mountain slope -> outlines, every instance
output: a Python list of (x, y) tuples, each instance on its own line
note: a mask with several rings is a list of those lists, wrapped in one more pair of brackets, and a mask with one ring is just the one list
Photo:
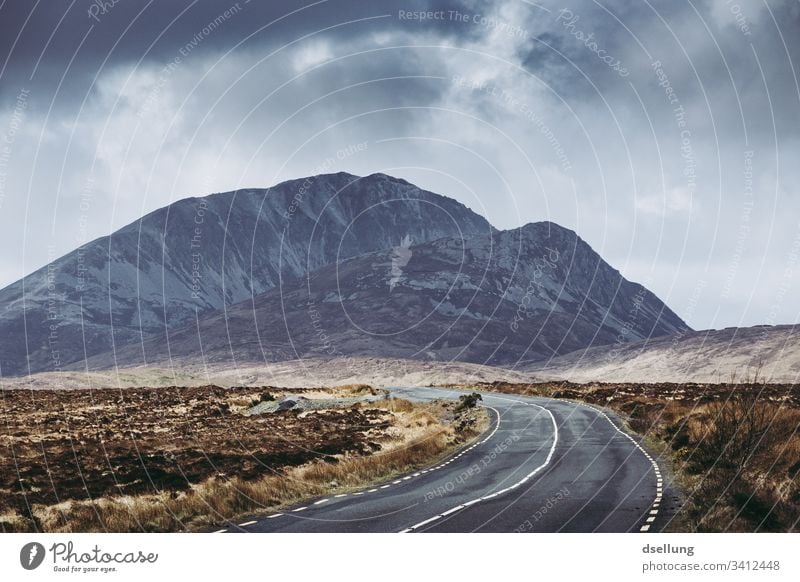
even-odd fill
[(624, 382), (745, 382), (757, 380), (768, 380), (772, 382), (795, 383), (800, 379), (800, 327), (788, 325), (698, 331), (619, 345), (606, 346), (577, 351), (547, 362), (533, 362), (520, 368), (543, 377), (561, 379), (578, 382), (593, 381)]
[[(586, 347), (689, 331), (685, 323), (644, 287), (626, 280), (573, 232), (547, 221), (512, 230), (468, 238), (446, 238), (416, 245), (400, 244), (390, 250), (372, 253), (322, 268), (219, 313), (211, 314), (184, 328), (144, 341), (146, 363), (163, 362), (168, 357), (192, 363), (234, 364), (277, 361), (316, 357), (369, 356), (460, 361), (514, 367), (520, 360), (545, 359)], [(100, 356), (89, 361), (92, 368), (145, 363), (139, 347)]]
[(420, 189), (404, 181), (381, 174), (361, 178), (342, 173), (285, 182), (268, 189), (242, 190), (182, 200), (152, 213), (106, 237), (94, 241), (0, 291), (0, 371), (6, 375), (58, 369), (109, 349), (138, 343), (143, 335), (154, 334), (271, 289), (283, 278), (294, 277), (345, 258), (398, 245), (402, 240), (421, 241), (490, 233), (493, 229), (486, 220), (456, 201)]

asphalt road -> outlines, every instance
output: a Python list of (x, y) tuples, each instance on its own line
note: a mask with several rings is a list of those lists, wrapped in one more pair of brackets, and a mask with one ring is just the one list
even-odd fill
[[(220, 531), (277, 532), (625, 532), (657, 531), (669, 521), (672, 498), (662, 482), (662, 474), (654, 458), (631, 436), (619, 429), (619, 420), (590, 406), (552, 399), (483, 393), (483, 404), (488, 408), (494, 424), (480, 440), (433, 467), (362, 491), (312, 500), (279, 513), (245, 519)], [(428, 388), (394, 388), (393, 393), (399, 397), (419, 400), (454, 397), (463, 393)]]

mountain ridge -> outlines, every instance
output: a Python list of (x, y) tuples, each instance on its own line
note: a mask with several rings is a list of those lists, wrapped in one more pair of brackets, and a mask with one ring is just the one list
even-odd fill
[[(191, 359), (202, 353), (207, 363), (226, 365), (328, 356), (366, 356), (464, 362), (495, 366), (513, 366), (532, 355), (542, 360), (592, 345), (615, 342), (623, 333), (626, 341), (690, 330), (686, 324), (646, 288), (626, 280), (573, 231), (546, 220), (508, 231), (497, 231), (464, 239), (442, 238), (413, 245), (363, 254), (310, 272), (273, 289), (161, 337), (149, 337), (142, 346), (91, 358), (90, 369), (101, 369), (118, 364), (126, 366), (157, 363), (168, 353), (170, 359)], [(213, 331), (225, 327), (226, 336)]]
[(364, 178), (342, 172), (286, 181), (265, 189), (237, 190), (181, 199), (63, 256), (0, 291), (0, 303), (6, 307), (0, 314), (0, 370), (6, 375), (57, 369), (115, 346), (140, 341), (145, 336), (240, 301), (273, 287), (285, 276), (296, 276), (335, 260), (396, 245), (404, 235), (422, 241), (447, 235), (467, 236), (495, 230), (486, 220), (459, 202), (378, 173)]
[(800, 325), (759, 325), (755, 326), (693, 331), (616, 345), (601, 346), (578, 350), (545, 362), (527, 362), (519, 367), (519, 371), (531, 373), (543, 378), (581, 382), (587, 381), (608, 382), (746, 382), (761, 381), (795, 383), (800, 379)]

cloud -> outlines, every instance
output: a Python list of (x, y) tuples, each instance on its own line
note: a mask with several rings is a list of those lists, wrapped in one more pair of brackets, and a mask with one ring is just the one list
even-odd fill
[[(328, 2), (306, 7), (293, 2), (247, 3), (208, 34), (202, 32), (229, 7), (215, 2), (172, 2), (142, 11), (137, 3), (120, 2), (97, 23), (87, 18), (87, 2), (80, 0), (69, 13), (55, 3), (43, 3), (35, 10), (11, 2), (0, 7), (0, 50), (10, 57), (0, 77), (0, 132), (9, 123), (19, 91), (29, 90), (27, 114), (12, 147), (0, 207), (0, 244), (9, 250), (0, 260), (0, 275), (5, 283), (47, 262), (53, 249), (70, 250), (86, 237), (99, 236), (179, 198), (240, 187), (265, 186), (326, 168), (360, 173), (389, 172), (465, 202), (503, 229), (547, 218), (574, 229), (629, 278), (652, 281), (653, 290), (677, 309), (695, 303), (689, 322), (696, 327), (767, 320), (775, 286), (744, 275), (743, 269), (782, 273), (800, 213), (799, 125), (788, 122), (800, 114), (796, 64), (800, 54), (798, 3), (740, 4), (751, 33), (746, 35), (727, 1), (651, 3), (622, 0), (573, 2), (568, 9), (579, 18), (570, 28), (558, 16), (563, 4), (555, 1)], [(756, 177), (748, 238), (739, 242), (746, 205), (744, 166), (748, 150)], [(398, 19), (398, 10), (441, 10), (446, 18), (422, 22)], [(739, 254), (737, 275), (724, 302), (714, 286)], [(800, 299), (782, 299), (782, 322), (800, 310)], [(630, 71), (625, 77), (602, 61), (600, 50)], [(695, 301), (697, 280), (711, 280), (699, 302)], [(364, 142), (355, 155), (336, 155)], [(657, 75), (652, 62), (660, 61), (664, 79)]]
[(636, 209), (644, 214), (656, 215), (662, 217), (675, 213), (684, 213), (689, 212), (692, 208), (692, 195), (688, 189), (684, 187), (675, 187), (666, 192), (659, 194), (653, 194), (637, 197), (635, 203)]
[(322, 41), (316, 41), (301, 47), (293, 57), (292, 61), (292, 65), (295, 71), (299, 73), (317, 66), (331, 59), (333, 55), (329, 44)]

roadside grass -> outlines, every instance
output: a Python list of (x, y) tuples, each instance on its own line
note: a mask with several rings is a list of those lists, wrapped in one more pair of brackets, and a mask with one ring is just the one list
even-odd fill
[(505, 393), (568, 399), (606, 407), (618, 413), (633, 431), (643, 436), (646, 443), (666, 464), (685, 500), (669, 525), (668, 531), (731, 532), (791, 532), (800, 529), (800, 409), (796, 387), (755, 382), (748, 384), (714, 384), (697, 385), (659, 384), (645, 385), (592, 383), (583, 385), (564, 382), (533, 384), (515, 384), (499, 383), (461, 386), (469, 391), (477, 389)]
[(684, 472), (693, 478), (694, 486), (690, 491), (690, 505), (686, 511), (694, 531), (793, 531), (800, 516), (800, 437), (797, 432), (800, 425), (800, 411), (786, 409), (770, 403), (759, 402), (749, 394), (735, 400), (711, 403), (685, 415), (679, 421), (668, 426), (666, 434)]
[[(390, 438), (379, 451), (368, 455), (349, 454), (287, 468), (253, 479), (212, 477), (183, 491), (167, 491), (129, 496), (107, 496), (92, 501), (72, 500), (52, 505), (34, 505), (31, 510), (40, 531), (53, 532), (89, 532), (98, 531), (121, 532), (162, 532), (200, 530), (236, 522), (241, 516), (276, 510), (318, 496), (342, 493), (369, 486), (401, 474), (434, 464), (457, 448), (481, 435), (489, 425), (486, 410), (476, 410), (459, 414), (452, 414), (453, 405), (418, 404), (399, 399), (387, 399), (358, 405), (363, 408), (378, 408), (389, 411), (394, 417)], [(0, 516), (4, 531), (30, 531), (29, 523), (12, 515)]]

